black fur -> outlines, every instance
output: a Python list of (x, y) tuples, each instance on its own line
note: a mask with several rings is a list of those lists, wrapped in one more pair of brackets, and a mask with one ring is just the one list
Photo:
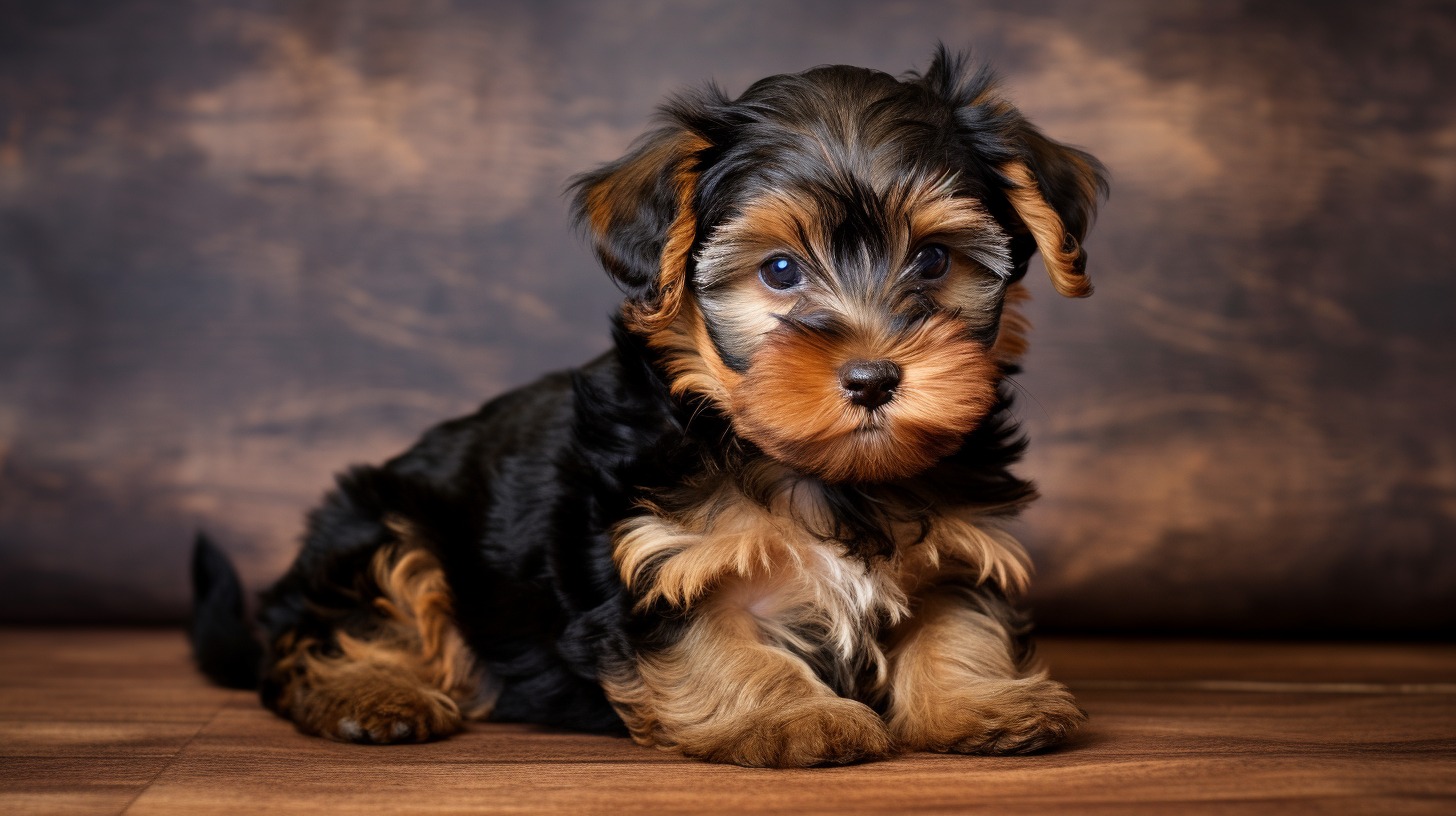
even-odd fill
[(262, 651), (244, 617), (245, 611), (242, 584), (225, 555), (203, 534), (199, 533), (195, 539), (191, 563), (191, 575), (194, 605), (189, 625), (189, 634), (199, 668), (217, 684), (232, 688), (256, 688), (259, 681)]

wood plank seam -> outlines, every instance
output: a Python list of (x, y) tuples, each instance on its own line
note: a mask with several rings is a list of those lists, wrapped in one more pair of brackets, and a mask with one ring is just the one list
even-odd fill
[(219, 704), (212, 714), (183, 742), (162, 767), (147, 780), (118, 813), (119, 815), (128, 813), (136, 803), (152, 786), (159, 778), (174, 766), (188, 748), (206, 728), (213, 723), (227, 706), (225, 702)]

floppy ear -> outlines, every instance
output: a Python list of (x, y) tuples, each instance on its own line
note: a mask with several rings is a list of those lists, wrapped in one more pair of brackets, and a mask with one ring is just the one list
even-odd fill
[(1012, 240), (1013, 263), (1023, 268), (1034, 248), (1040, 252), (1055, 289), (1067, 297), (1085, 297), (1093, 290), (1085, 274), (1086, 254), (1080, 245), (1094, 217), (1097, 204), (1107, 191), (1104, 166), (1090, 154), (1047, 138), (998, 93), (996, 76), (984, 65), (973, 71), (965, 54), (952, 55), (940, 45), (924, 74), (910, 76), (952, 106), (957, 129), (967, 151), (966, 162), (995, 179), (1004, 189), (1008, 203), (1025, 231), (1021, 240)]
[(1084, 297), (1092, 293), (1092, 286), (1085, 273), (1087, 255), (1081, 244), (1094, 218), (1099, 198), (1106, 193), (1105, 171), (1100, 163), (1088, 153), (1049, 139), (1022, 118), (1015, 143), (1021, 156), (1000, 165), (1000, 173), (1011, 183), (1006, 192), (1012, 207), (1030, 232), (1056, 290), (1067, 297)]
[(686, 291), (689, 255), (697, 227), (691, 201), (697, 177), (697, 156), (709, 143), (682, 127), (668, 126), (646, 135), (624, 157), (597, 170), (577, 177), (572, 183), (574, 220), (590, 232), (598, 259), (628, 295), (622, 311), (629, 329), (646, 334), (661, 330), (674, 321)]

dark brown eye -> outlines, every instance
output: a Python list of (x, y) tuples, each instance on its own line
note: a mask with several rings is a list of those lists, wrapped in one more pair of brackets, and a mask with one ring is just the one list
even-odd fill
[(772, 289), (781, 290), (789, 289), (801, 282), (803, 278), (802, 272), (797, 262), (790, 258), (783, 256), (775, 256), (762, 264), (759, 271), (759, 276), (763, 283)]
[(950, 255), (947, 248), (938, 244), (930, 244), (920, 249), (911, 260), (911, 268), (923, 279), (937, 279), (945, 275), (949, 268)]

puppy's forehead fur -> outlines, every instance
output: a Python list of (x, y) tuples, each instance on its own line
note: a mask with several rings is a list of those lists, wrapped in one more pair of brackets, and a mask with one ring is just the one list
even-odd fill
[(853, 229), (850, 219), (865, 220), (886, 211), (886, 201), (909, 188), (941, 185), (953, 180), (961, 194), (976, 195), (975, 179), (957, 172), (954, 110), (917, 83), (902, 82), (882, 72), (845, 66), (828, 66), (797, 74), (769, 77), (751, 86), (738, 100), (721, 109), (708, 137), (719, 148), (716, 155), (707, 156), (696, 199), (702, 228), (710, 228), (734, 216), (743, 204), (771, 191), (806, 199), (845, 218), (845, 229)]
[(865, 190), (861, 195), (841, 198), (823, 195), (823, 190), (764, 190), (739, 206), (733, 216), (715, 226), (702, 242), (693, 279), (700, 289), (709, 290), (729, 282), (733, 272), (754, 267), (774, 254), (787, 252), (808, 265), (804, 271), (821, 285), (838, 291), (847, 286), (882, 294), (914, 281), (905, 277), (905, 264), (919, 247), (932, 242), (948, 245), (1001, 280), (1011, 275), (1007, 236), (977, 199), (956, 195), (954, 175), (935, 180), (908, 179), (889, 184), (883, 193)]

